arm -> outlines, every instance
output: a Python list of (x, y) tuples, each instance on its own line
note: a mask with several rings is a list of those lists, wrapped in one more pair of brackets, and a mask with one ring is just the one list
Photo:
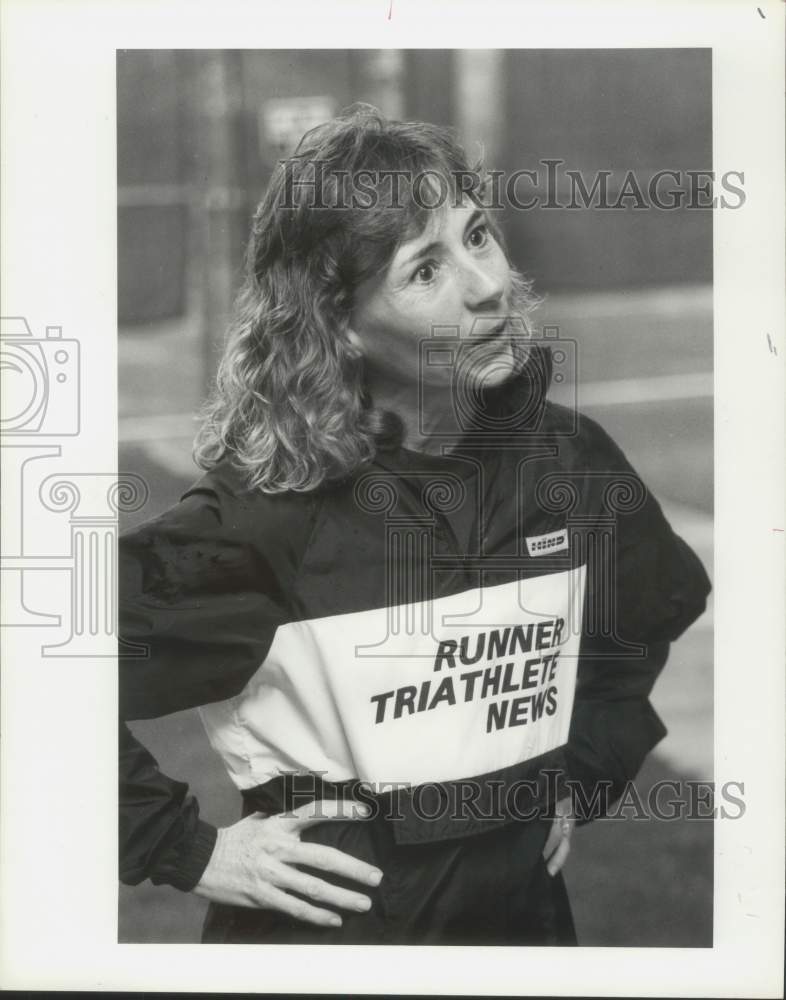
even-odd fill
[(199, 881), (213, 852), (217, 836), (216, 828), (200, 819), (198, 805), (194, 799), (187, 797), (188, 785), (172, 780), (161, 773), (154, 758), (135, 738), (127, 726), (121, 721), (119, 736), (120, 788), (119, 845), (121, 882), (134, 886), (149, 877), (154, 884), (168, 884), (185, 891), (191, 890)]
[(193, 493), (161, 515), (120, 537), (120, 755), (120, 873), (122, 881), (133, 885), (147, 878), (188, 891), (198, 883), (216, 844), (216, 829), (199, 818), (199, 810), (186, 785), (162, 774), (153, 756), (134, 738), (125, 721), (162, 715), (231, 696), (240, 690), (263, 659), (284, 611), (279, 598), (280, 584), (273, 569), (259, 558), (230, 503), (214, 491), (205, 489)]
[[(594, 818), (592, 802), (600, 792), (602, 807), (608, 806), (622, 794), (626, 783), (635, 777), (649, 753), (666, 734), (666, 728), (649, 702), (649, 694), (660, 671), (666, 662), (670, 646), (667, 641), (649, 644), (645, 657), (638, 659), (580, 660), (579, 682), (566, 752), (569, 777), (580, 786), (584, 802), (574, 801), (580, 819)], [(595, 656), (603, 655), (597, 643), (593, 651)]]
[(276, 522), (273, 512), (266, 537), (261, 532), (266, 520), (256, 503), (245, 507), (223, 493), (201, 488), (158, 518), (124, 535), (120, 541), (121, 568), (120, 747), (120, 869), (122, 881), (134, 885), (147, 877), (220, 903), (276, 909), (298, 919), (325, 926), (341, 924), (337, 913), (290, 896), (290, 890), (328, 905), (363, 911), (371, 906), (368, 897), (299, 871), (296, 864), (324, 870), (374, 887), (382, 875), (369, 865), (332, 848), (300, 841), (300, 831), (317, 821), (364, 819), (364, 810), (338, 801), (308, 805), (290, 815), (265, 817), (256, 813), (220, 831), (200, 819), (197, 803), (187, 795), (187, 786), (162, 774), (154, 758), (134, 737), (123, 720), (151, 717), (226, 698), (238, 692), (264, 660), (278, 625), (286, 619), (286, 595), (297, 567), (291, 551), (304, 548), (296, 525)]
[(573, 825), (598, 818), (622, 795), (626, 783), (635, 777), (647, 755), (666, 734), (666, 729), (647, 698), (668, 656), (670, 643), (663, 642), (651, 643), (642, 659), (599, 659), (603, 654), (603, 643), (584, 641), (581, 651), (586, 654), (590, 647), (593, 660), (580, 657), (577, 692), (565, 754), (569, 784), (562, 786), (566, 794), (555, 805), (555, 817), (543, 852), (551, 876), (558, 872), (568, 856)]
[[(576, 697), (567, 750), (569, 774), (581, 787), (585, 801), (590, 803), (601, 782), (607, 782), (609, 804), (621, 795), (626, 783), (634, 779), (649, 752), (666, 734), (666, 729), (649, 702), (649, 695), (675, 641), (704, 610), (711, 585), (700, 561), (687, 544), (673, 532), (656, 500), (642, 485), (643, 500), (635, 509), (618, 512), (615, 521), (616, 543), (613, 551), (604, 550), (597, 556), (601, 573), (588, 573), (587, 603), (592, 599), (596, 608), (605, 593), (589, 593), (594, 580), (611, 579), (613, 638), (584, 635), (581, 646)], [(594, 424), (593, 428), (600, 437), (605, 467), (635, 478), (635, 473), (617, 446)], [(641, 655), (619, 656), (625, 642), (643, 647)]]

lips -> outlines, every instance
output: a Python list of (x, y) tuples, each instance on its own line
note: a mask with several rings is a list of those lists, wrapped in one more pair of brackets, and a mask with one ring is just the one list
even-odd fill
[(489, 342), (497, 338), (504, 332), (507, 326), (507, 319), (502, 319), (496, 323), (486, 332), (482, 334), (471, 334), (470, 339), (470, 343), (475, 344), (481, 344)]

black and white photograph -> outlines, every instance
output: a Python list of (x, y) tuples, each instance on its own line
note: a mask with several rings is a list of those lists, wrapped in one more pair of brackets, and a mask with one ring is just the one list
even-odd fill
[[(121, 940), (283, 943), (711, 946), (712, 942), (712, 612), (713, 417), (711, 57), (705, 50), (381, 50), (118, 52), (119, 346), (120, 470), (145, 477), (151, 496), (120, 541), (121, 713), (126, 720), (168, 717), (123, 729), (120, 772), (121, 880)], [(731, 209), (745, 197), (737, 176), (713, 182)], [(364, 802), (373, 816), (350, 821), (346, 803)]]
[[(43, 115), (74, 197), (47, 196), (52, 223), (35, 206), (25, 230), (21, 203), (9, 200), (22, 183), (38, 185), (54, 168), (40, 157), (27, 178), (13, 155), (3, 198), (9, 249), (20, 235), (39, 254), (38, 283), (50, 282), (39, 307), (30, 303), (29, 261), (3, 269), (3, 644), (5, 745), (23, 746), (21, 706), (47, 693), (26, 742), (60, 819), (50, 830), (58, 870), (52, 912), (35, 922), (31, 907), (44, 885), (39, 871), (28, 890), (32, 841), (17, 820), (5, 831), (3, 936), (12, 986), (481, 994), (777, 996), (783, 954), (783, 10), (752, 7), (744, 26), (731, 5), (713, 29), (702, 21), (707, 5), (295, 4), (268, 31), (245, 3), (198, 6), (192, 26), (174, 1), (135, 19), (125, 3), (112, 27), (99, 18), (60, 121), (40, 104), (23, 105), (22, 58), (11, 58), (3, 127), (33, 149)], [(21, 49), (55, 53), (13, 1), (5, 7)], [(4, 758), (4, 813), (33, 806), (15, 768)], [(775, 101), (749, 120), (739, 114), (739, 81)], [(57, 938), (50, 973), (29, 968), (28, 948)], [(619, 966), (619, 983), (598, 978), (598, 960)], [(494, 954), (495, 976), (482, 980), (481, 956)], [(763, 34), (760, 76), (746, 77)], [(384, 983), (373, 964), (395, 967)]]

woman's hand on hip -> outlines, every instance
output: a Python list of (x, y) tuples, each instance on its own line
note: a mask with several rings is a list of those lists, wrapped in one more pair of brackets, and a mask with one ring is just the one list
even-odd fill
[[(193, 891), (197, 894), (217, 903), (277, 910), (299, 920), (322, 926), (341, 926), (340, 915), (322, 907), (329, 906), (359, 912), (367, 911), (372, 906), (369, 896), (341, 888), (316, 876), (302, 872), (296, 866), (300, 865), (322, 870), (373, 887), (379, 884), (383, 874), (370, 865), (332, 847), (301, 842), (300, 831), (319, 822), (356, 821), (369, 816), (367, 808), (354, 802), (322, 800), (300, 807), (289, 813), (267, 817), (257, 812), (226, 828), (219, 829), (215, 848), (201, 879)], [(296, 892), (311, 902), (292, 896), (289, 892)]]

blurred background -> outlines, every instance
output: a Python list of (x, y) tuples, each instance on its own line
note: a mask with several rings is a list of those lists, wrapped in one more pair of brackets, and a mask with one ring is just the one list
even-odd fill
[[(195, 416), (216, 366), (241, 268), (249, 221), (277, 160), (290, 152), (304, 131), (357, 100), (373, 104), (389, 117), (431, 121), (456, 127), (473, 160), (480, 152), (489, 168), (538, 170), (542, 187), (522, 189), (546, 199), (544, 159), (560, 159), (591, 183), (595, 171), (608, 170), (610, 203), (628, 171), (634, 171), (643, 188), (659, 170), (687, 171), (712, 169), (711, 50), (277, 50), (120, 50), (117, 59), (119, 396), (119, 470), (143, 475), (151, 488), (148, 505), (121, 523), (122, 530), (171, 506), (200, 473), (190, 458)], [(609, 431), (662, 504), (675, 529), (693, 546), (712, 575), (713, 432), (712, 215), (710, 209), (636, 209), (507, 210), (502, 219), (514, 261), (546, 298), (534, 323), (576, 343), (577, 364), (555, 397), (571, 398)], [(660, 822), (618, 819), (595, 822), (577, 830), (566, 873), (582, 945), (697, 947), (712, 946), (712, 824), (709, 820)], [(652, 699), (670, 731), (636, 781), (642, 796), (661, 778), (713, 779), (711, 607), (676, 645)], [(190, 782), (207, 820), (224, 826), (239, 815), (239, 798), (209, 746), (195, 712), (186, 712), (132, 727), (170, 776)], [(133, 942), (197, 942), (205, 905), (196, 897), (148, 885), (119, 888), (119, 940)]]

